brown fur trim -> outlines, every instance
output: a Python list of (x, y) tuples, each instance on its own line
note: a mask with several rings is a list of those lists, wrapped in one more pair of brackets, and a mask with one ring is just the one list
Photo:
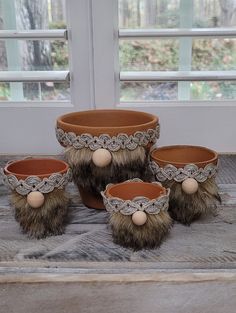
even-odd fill
[(167, 181), (162, 183), (164, 187), (169, 188), (171, 190), (170, 194), (169, 211), (172, 218), (177, 221), (184, 224), (189, 225), (195, 220), (199, 218), (204, 214), (215, 214), (216, 212), (217, 203), (221, 201), (218, 192), (218, 188), (213, 177), (204, 182), (199, 184), (198, 190), (195, 194), (189, 195), (183, 192), (182, 188), (180, 183), (173, 181)]
[(159, 246), (164, 238), (168, 233), (172, 225), (172, 220), (167, 212), (162, 211), (158, 214), (152, 215), (147, 215), (147, 221), (144, 225), (140, 226), (133, 224), (131, 216), (126, 216), (118, 212), (116, 213), (112, 213), (110, 217), (110, 225), (111, 225), (114, 242), (124, 247), (132, 248), (136, 251), (145, 248), (154, 248)]
[(12, 193), (11, 200), (12, 205), (15, 207), (15, 218), (19, 223), (21, 227), (23, 232), (28, 234), (30, 238), (33, 237), (38, 239), (53, 235), (59, 235), (63, 233), (67, 215), (68, 211), (68, 205), (69, 199), (67, 195), (64, 190), (55, 189), (51, 193), (45, 194), (45, 201), (43, 205), (39, 208), (34, 208), (30, 207), (26, 200), (26, 196), (23, 196), (15, 192)]
[(65, 156), (67, 161), (72, 169), (74, 182), (88, 191), (100, 196), (100, 192), (103, 191), (108, 183), (116, 183), (135, 178), (139, 178), (145, 181), (149, 181), (151, 179), (152, 175), (148, 166), (148, 158), (147, 153), (144, 147), (139, 147), (133, 151), (125, 150), (120, 150), (116, 152), (111, 152), (112, 156), (112, 162), (107, 167), (101, 168), (95, 166), (92, 161), (92, 157), (93, 151), (86, 149), (77, 150), (71, 146), (70, 148), (66, 149)]

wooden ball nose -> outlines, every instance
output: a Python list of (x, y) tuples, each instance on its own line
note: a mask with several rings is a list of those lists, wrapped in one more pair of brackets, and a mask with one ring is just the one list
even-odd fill
[(145, 224), (147, 220), (147, 214), (145, 212), (141, 211), (136, 211), (132, 216), (132, 221), (135, 225), (140, 226), (141, 226)]
[(197, 192), (198, 188), (198, 182), (193, 178), (187, 178), (187, 179), (183, 181), (182, 186), (182, 190), (187, 194), (193, 194)]
[(92, 156), (92, 160), (94, 164), (98, 167), (104, 167), (110, 164), (112, 159), (112, 155), (111, 154), (108, 150), (102, 148), (95, 151), (94, 152)]
[(43, 194), (41, 192), (37, 191), (32, 191), (34, 192), (30, 192), (27, 196), (27, 203), (33, 208), (38, 208), (42, 206), (45, 200), (45, 198)]

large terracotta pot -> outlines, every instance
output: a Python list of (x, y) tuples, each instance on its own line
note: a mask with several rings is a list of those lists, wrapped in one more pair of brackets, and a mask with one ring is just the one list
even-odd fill
[(111, 226), (114, 241), (119, 244), (125, 247), (129, 247), (138, 250), (144, 248), (154, 248), (160, 245), (161, 242), (168, 232), (172, 224), (168, 211), (169, 191), (158, 183), (152, 183), (144, 182), (138, 179), (135, 179), (116, 184), (109, 184), (106, 189), (102, 194), (105, 207), (110, 214), (109, 222)]
[(185, 224), (189, 224), (194, 220), (198, 218), (204, 213), (215, 212), (216, 204), (220, 199), (217, 186), (215, 182), (215, 177), (217, 170), (218, 154), (214, 151), (204, 147), (183, 145), (177, 145), (175, 146), (169, 146), (158, 148), (152, 151), (151, 156), (150, 167), (157, 181), (161, 182), (164, 186), (171, 189), (170, 198), (170, 213), (173, 218)]
[(79, 188), (83, 203), (89, 207), (96, 208), (104, 208), (100, 193), (105, 188), (108, 183), (112, 183), (119, 182), (136, 177), (148, 180), (150, 176), (147, 164), (149, 150), (159, 136), (159, 126), (157, 117), (147, 113), (127, 110), (93, 110), (89, 111), (76, 112), (64, 115), (58, 118), (57, 122), (56, 133), (58, 141), (65, 147), (65, 155), (68, 162), (72, 168), (74, 181)]
[(24, 232), (31, 236), (39, 239), (51, 235), (63, 234), (68, 208), (68, 197), (65, 191), (65, 187), (71, 178), (71, 172), (67, 163), (60, 160), (44, 158), (30, 158), (9, 162), (1, 172), (4, 183), (12, 190), (11, 201), (15, 209), (15, 217)]

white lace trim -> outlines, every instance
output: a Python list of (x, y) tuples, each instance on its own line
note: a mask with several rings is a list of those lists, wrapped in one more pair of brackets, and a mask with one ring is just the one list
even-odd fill
[[(107, 211), (110, 213), (117, 212), (119, 212), (124, 215), (131, 215), (135, 213), (137, 211), (144, 211), (149, 214), (158, 214), (162, 211), (166, 211), (168, 210), (169, 202), (169, 197), (170, 191), (171, 190), (167, 189), (167, 194), (151, 200), (148, 198), (140, 196), (135, 198), (131, 200), (123, 200), (117, 197), (107, 197), (106, 194), (107, 188), (111, 186), (114, 184), (109, 184), (104, 192), (101, 192), (103, 199), (103, 201)], [(132, 180), (128, 180), (127, 182), (136, 181), (142, 182), (142, 180), (136, 179)], [(151, 184), (158, 184), (160, 183), (154, 182)]]
[(218, 167), (218, 163), (217, 165), (211, 163), (207, 165), (203, 168), (198, 168), (198, 166), (194, 164), (188, 164), (183, 167), (185, 168), (177, 168), (171, 164), (167, 164), (164, 168), (160, 167), (156, 162), (152, 161), (150, 163), (150, 167), (157, 180), (158, 181), (162, 182), (168, 180), (174, 180), (178, 182), (182, 182), (186, 179), (189, 178), (193, 178), (200, 183), (206, 181), (207, 179), (212, 177), (216, 175)]
[(8, 175), (5, 174), (3, 169), (0, 170), (0, 171), (3, 178), (3, 183), (12, 190), (13, 190), (22, 195), (26, 195), (31, 192), (34, 191), (38, 191), (42, 193), (48, 193), (52, 192), (55, 188), (62, 189), (63, 189), (66, 184), (72, 179), (72, 175), (71, 168), (70, 170), (69, 168), (67, 172), (63, 174), (57, 173), (50, 175), (50, 177), (42, 179), (36, 176), (29, 176), (24, 180), (20, 179), (20, 180), (16, 179), (18, 178), (12, 174)]
[(125, 149), (134, 150), (139, 146), (145, 146), (151, 143), (155, 143), (159, 136), (160, 129), (159, 125), (154, 129), (149, 129), (145, 132), (139, 131), (135, 132), (134, 135), (129, 135), (122, 133), (112, 137), (107, 134), (103, 134), (99, 136), (93, 136), (87, 133), (83, 134), (77, 136), (74, 132), (65, 132), (61, 128), (56, 128), (56, 135), (58, 142), (64, 146), (72, 146), (77, 149), (89, 148), (90, 150), (94, 151), (100, 148), (106, 149), (110, 151), (115, 152), (121, 149)]

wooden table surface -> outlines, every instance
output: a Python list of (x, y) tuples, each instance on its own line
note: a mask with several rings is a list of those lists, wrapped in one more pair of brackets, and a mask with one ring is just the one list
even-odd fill
[[(9, 204), (8, 197), (9, 191), (0, 183), (0, 298), (5, 299), (5, 308), (17, 313), (24, 312), (14, 308), (5, 298), (6, 294), (13, 297), (21, 284), (36, 286), (44, 284), (49, 288), (52, 283), (56, 284), (51, 292), (59, 293), (64, 284), (76, 287), (83, 294), (91, 283), (90, 292), (98, 284), (97, 292), (102, 295), (118, 288), (116, 294), (122, 298), (126, 295), (131, 300), (136, 292), (129, 293), (133, 285), (137, 287), (137, 293), (140, 288), (150, 289), (146, 299), (149, 312), (235, 312), (236, 308), (236, 156), (220, 156), (220, 168), (217, 180), (222, 198), (222, 203), (218, 208), (218, 216), (211, 216), (201, 219), (188, 227), (175, 223), (168, 237), (158, 249), (134, 251), (120, 247), (112, 242), (111, 232), (107, 224), (107, 213), (102, 210), (95, 210), (84, 207), (80, 200), (76, 187), (71, 183), (68, 188), (71, 197), (70, 214), (70, 222), (64, 235), (51, 237), (41, 240), (30, 239), (23, 235), (14, 219), (13, 211)], [(173, 307), (173, 301), (154, 301), (153, 311), (149, 304), (151, 295), (155, 296), (160, 292), (163, 296), (173, 295), (175, 311)], [(83, 308), (82, 312), (101, 312), (103, 303), (98, 301), (90, 310)], [(47, 293), (43, 294), (36, 288), (39, 293), (34, 294), (36, 300), (49, 301)], [(71, 307), (69, 312), (77, 312), (76, 302), (85, 303), (78, 297), (72, 301), (76, 307)], [(0, 166), (4, 165), (7, 160), (20, 157), (1, 156), (0, 161)], [(139, 298), (134, 309), (136, 313), (144, 311)], [(69, 300), (72, 291), (63, 294), (65, 301)], [(115, 312), (113, 305), (117, 299), (115, 295), (113, 301), (108, 301)], [(45, 307), (45, 311), (41, 310), (33, 312), (51, 312)], [(56, 312), (65, 312), (58, 307)], [(174, 289), (180, 296), (174, 296)], [(201, 304), (205, 303), (205, 310)], [(28, 307), (24, 307), (25, 313)], [(195, 307), (196, 302), (200, 305)]]

